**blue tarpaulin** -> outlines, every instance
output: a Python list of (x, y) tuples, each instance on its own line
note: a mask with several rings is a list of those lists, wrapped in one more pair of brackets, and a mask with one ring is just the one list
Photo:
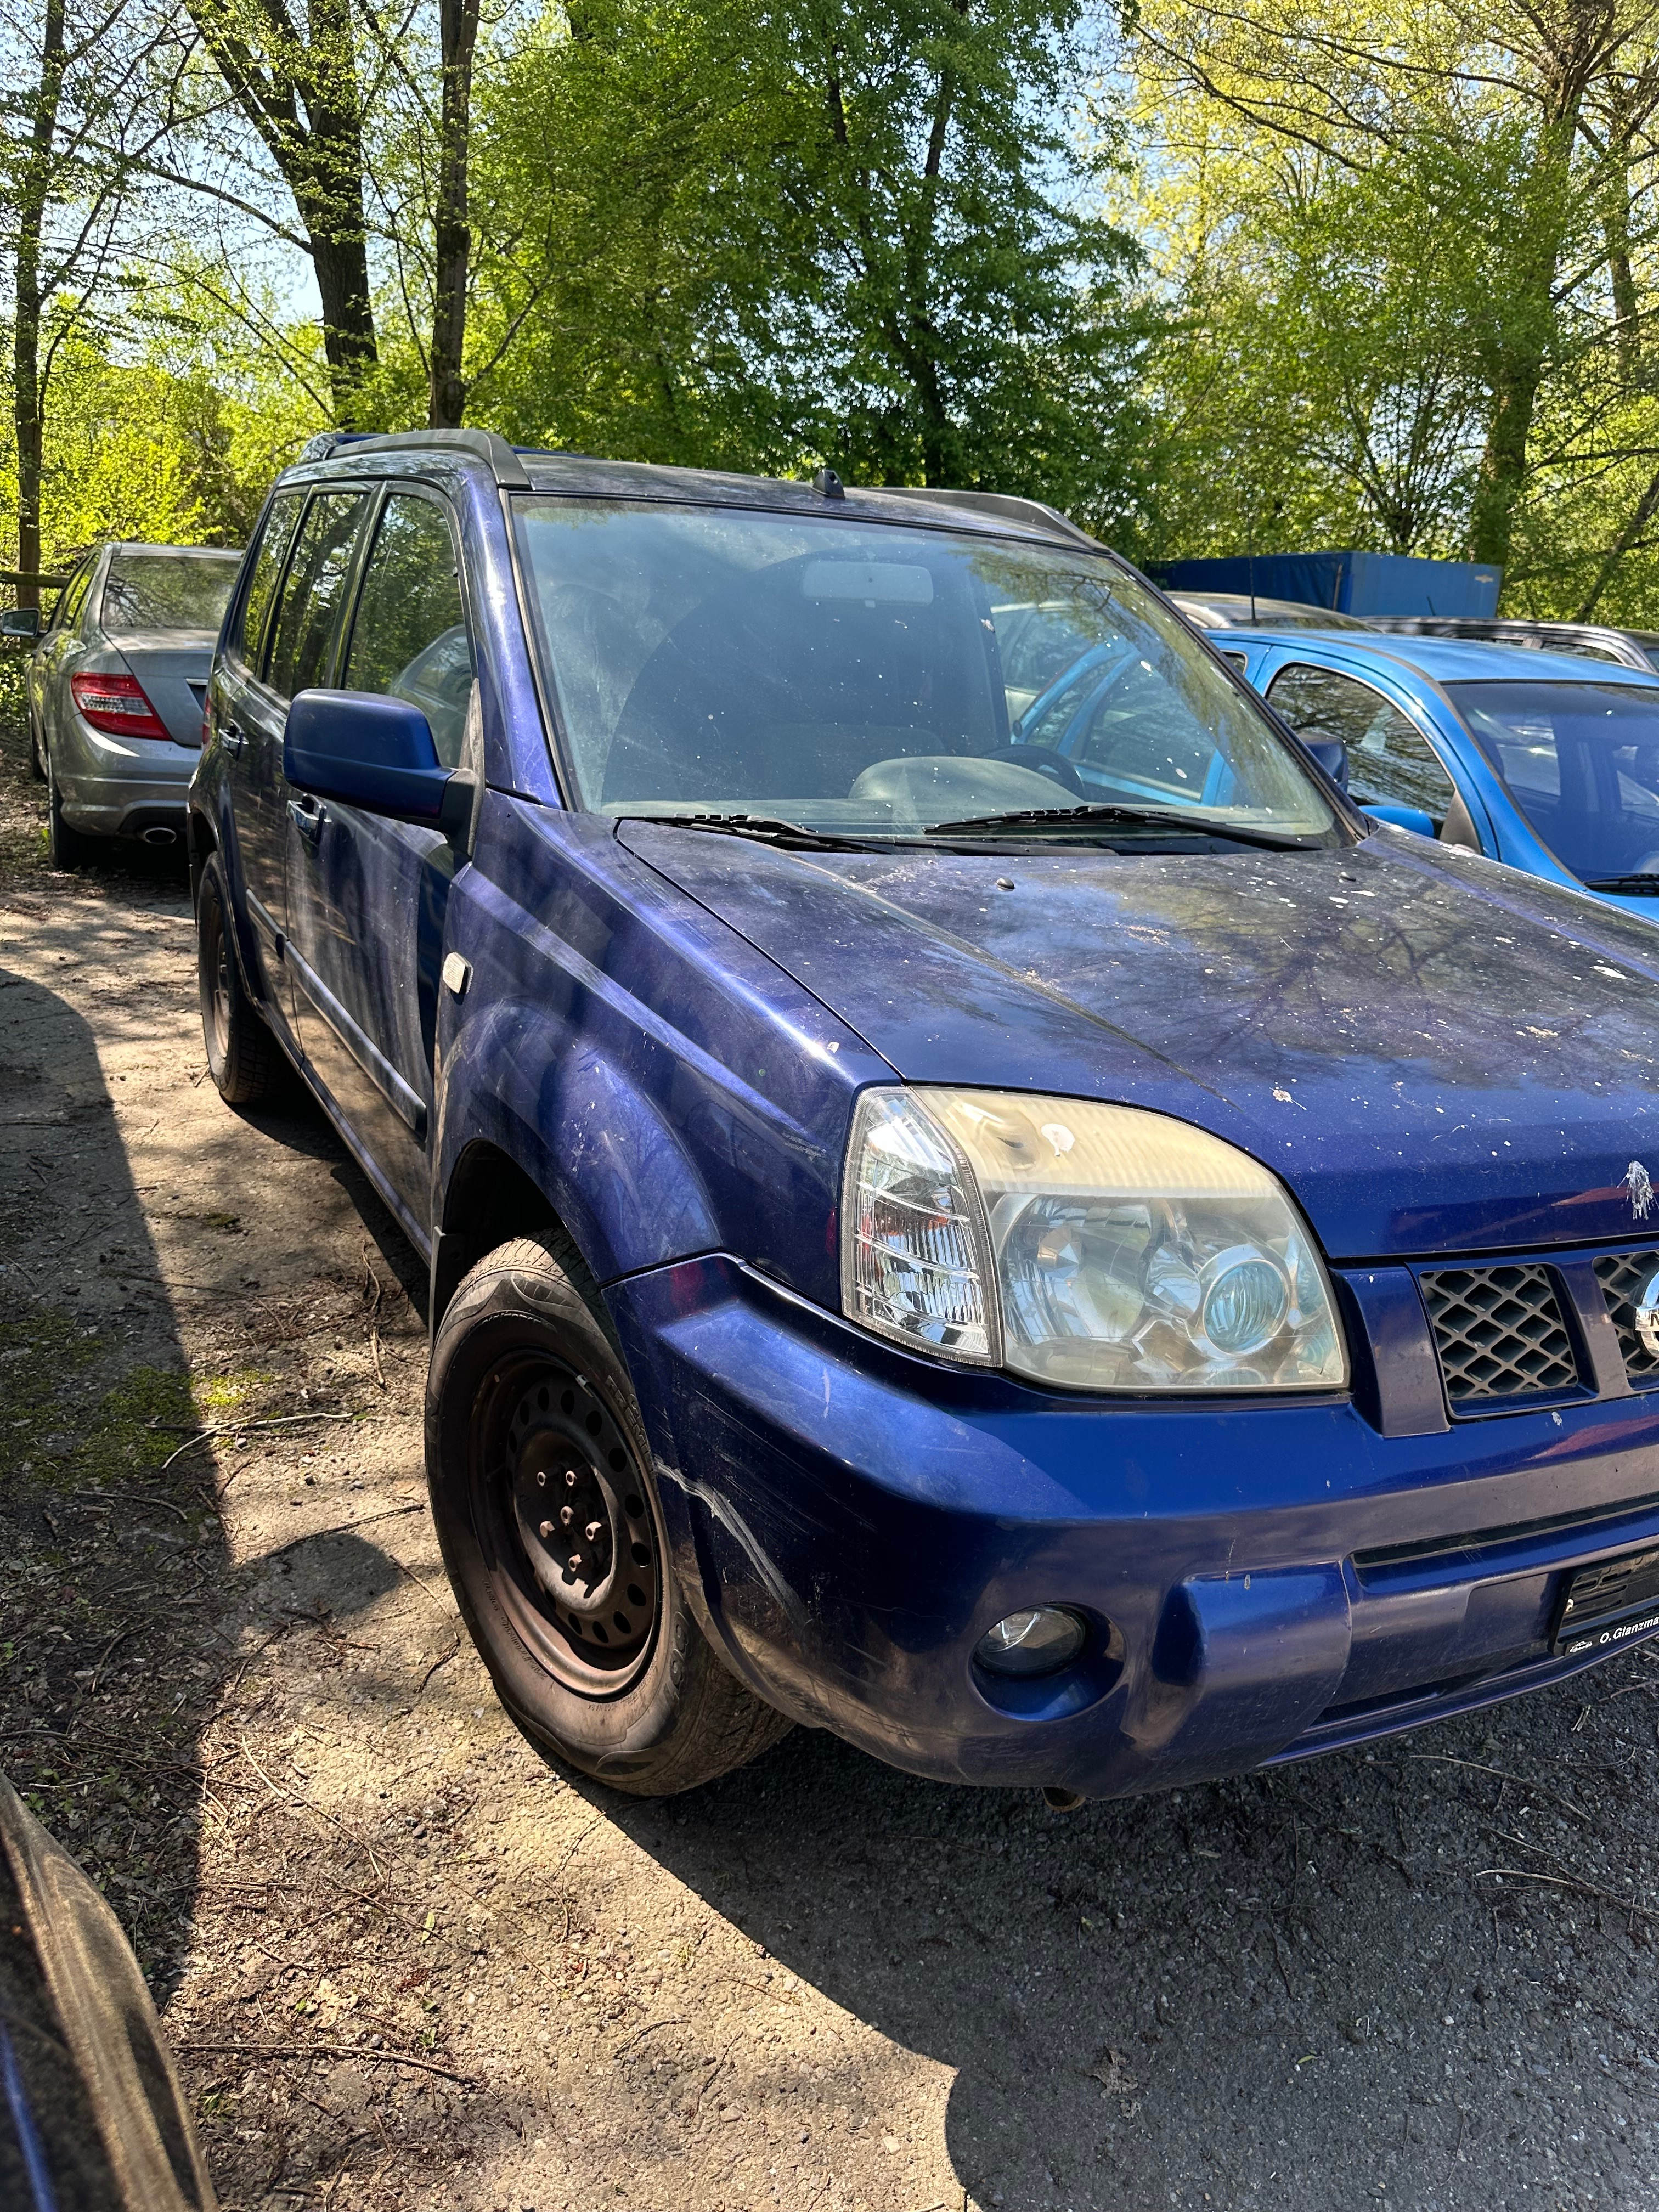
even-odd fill
[(1165, 589), (1256, 594), (1317, 605), (1354, 615), (1491, 616), (1496, 612), (1503, 570), (1483, 563), (1446, 562), (1357, 550), (1183, 560), (1158, 565), (1151, 572)]

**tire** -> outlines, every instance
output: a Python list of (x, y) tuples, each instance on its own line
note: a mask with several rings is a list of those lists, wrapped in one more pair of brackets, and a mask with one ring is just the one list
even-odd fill
[(106, 856), (110, 840), (81, 831), (64, 818), (61, 797), (48, 752), (46, 763), (47, 788), (48, 848), (51, 865), (59, 871), (77, 871), (94, 865)]
[(277, 1095), (287, 1087), (288, 1066), (281, 1048), (246, 992), (229, 921), (229, 904), (222, 860), (216, 853), (208, 856), (198, 883), (196, 908), (199, 1000), (209, 1069), (221, 1097), (230, 1105), (252, 1104)]
[(490, 1253), (462, 1281), (435, 1334), (426, 1401), (426, 1455), (432, 1510), (446, 1568), (465, 1623), (507, 1711), (538, 1749), (584, 1774), (632, 1796), (667, 1796), (696, 1787), (754, 1759), (787, 1733), (791, 1723), (740, 1684), (717, 1656), (690, 1615), (668, 1555), (642, 1420), (621, 1356), (597, 1308), (572, 1279), (580, 1263), (552, 1234), (517, 1238)]

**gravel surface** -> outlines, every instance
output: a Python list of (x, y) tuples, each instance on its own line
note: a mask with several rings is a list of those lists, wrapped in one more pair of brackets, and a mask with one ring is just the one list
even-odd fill
[(551, 1771), (504, 1721), (457, 1622), (424, 1509), (418, 1415), (425, 1347), (420, 1269), (319, 1115), (298, 1097), (279, 1112), (228, 1113), (204, 1078), (185, 886), (148, 862), (80, 878), (48, 872), (15, 722), (0, 733), (0, 1417), (10, 1437), (0, 1497), (0, 1757), (123, 1913), (181, 2057), (225, 2205), (725, 2212), (773, 2205), (912, 2212), (1271, 2203), (1301, 2208), (1651, 2206), (1659, 2196), (1659, 2033), (1650, 2020), (1659, 1899), (1651, 1851), (1659, 1671), (1644, 1651), (1509, 1708), (1288, 1771), (1057, 1816), (1034, 1795), (956, 1790), (897, 1776), (826, 1736), (798, 1731), (756, 1766), (678, 1802), (640, 1805)]

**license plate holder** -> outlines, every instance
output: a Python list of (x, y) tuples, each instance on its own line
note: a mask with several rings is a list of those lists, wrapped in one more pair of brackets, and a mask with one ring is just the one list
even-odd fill
[(1551, 1643), (1553, 1656), (1582, 1656), (1592, 1652), (1612, 1652), (1650, 1629), (1659, 1629), (1659, 1545), (1579, 1569), (1566, 1577)]

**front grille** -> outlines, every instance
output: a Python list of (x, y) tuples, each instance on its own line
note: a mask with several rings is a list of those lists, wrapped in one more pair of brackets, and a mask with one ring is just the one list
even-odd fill
[(1637, 1329), (1636, 1310), (1644, 1289), (1659, 1271), (1659, 1249), (1599, 1256), (1593, 1261), (1609, 1316), (1616, 1332), (1627, 1375), (1634, 1385), (1659, 1378), (1659, 1357), (1648, 1349)]
[(1573, 1389), (1580, 1378), (1549, 1270), (1538, 1264), (1513, 1263), (1473, 1268), (1451, 1268), (1423, 1273), (1419, 1279), (1433, 1331), (1448, 1399), (1453, 1412), (1501, 1400), (1543, 1395)]

